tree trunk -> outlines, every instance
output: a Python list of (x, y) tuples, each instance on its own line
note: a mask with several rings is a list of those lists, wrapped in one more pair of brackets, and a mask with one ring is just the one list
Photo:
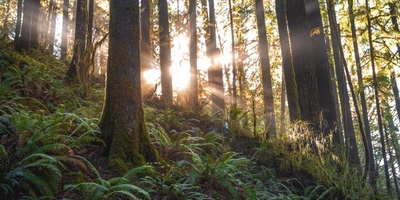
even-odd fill
[(384, 162), (384, 166), (386, 182), (387, 192), (389, 194), (391, 194), (391, 189), (390, 178), (387, 160), (386, 159), (386, 151), (384, 137), (383, 126), (381, 112), (379, 97), (378, 86), (377, 75), (376, 77), (375, 60), (374, 49), (372, 37), (372, 31), (370, 15), (369, 1), (367, 0), (365, 2), (366, 7), (366, 11), (368, 38), (370, 50), (370, 60), (372, 71), (375, 100), (375, 104), (376, 108), (377, 116), (379, 131), (381, 147), (382, 151), (382, 155)]
[(286, 0), (286, 13), (289, 30), (290, 41), (292, 52), (292, 57), (298, 94), (298, 100), (301, 113), (301, 120), (312, 123), (312, 126), (318, 130), (320, 120), (320, 107), (318, 97), (316, 74), (314, 61), (312, 55), (312, 45), (309, 33), (309, 25), (307, 19), (304, 0)]
[(61, 54), (61, 59), (65, 59), (66, 57), (67, 52), (68, 34), (69, 29), (68, 31), (69, 20), (68, 16), (69, 8), (69, 0), (63, 0), (63, 15), (62, 30), (61, 47), (60, 56)]
[[(337, 115), (336, 114), (337, 128), (336, 134), (333, 135), (333, 143), (342, 145), (344, 144), (343, 131), (341, 119), (340, 114), (341, 114), (340, 109), (338, 95), (337, 91), (338, 91), (336, 83), (336, 79), (335, 70), (332, 63), (332, 59), (330, 59), (329, 66), (329, 71), (331, 78), (331, 86), (334, 99), (335, 107)], [(329, 37), (327, 37), (325, 38), (326, 42), (327, 52), (331, 52), (332, 50), (330, 49), (332, 49), (330, 44), (331, 44)]]
[(51, 16), (50, 27), (49, 44), (49, 50), (52, 54), (54, 50), (55, 35), (56, 23), (57, 12), (56, 14), (57, 7), (55, 2), (54, 1), (50, 1), (52, 2), (52, 9)]
[(344, 68), (343, 61), (344, 57), (341, 55), (340, 50), (341, 43), (339, 34), (337, 30), (336, 21), (336, 15), (334, 11), (333, 5), (331, 0), (327, 0), (327, 4), (332, 42), (336, 72), (336, 74), (338, 85), (340, 101), (343, 123), (345, 138), (347, 155), (348, 157), (349, 163), (356, 166), (360, 166), (360, 162), (356, 140), (353, 122), (352, 118), (346, 80), (344, 72)]
[(173, 103), (172, 77), (170, 73), (171, 61), (171, 48), (170, 39), (168, 9), (167, 0), (158, 0), (159, 14), (159, 25), (161, 29), (159, 39), (160, 37), (160, 58), (161, 78), (162, 94), (161, 98), (164, 103), (168, 106), (172, 105)]
[[(395, 140), (393, 136), (397, 135), (396, 134), (397, 127), (395, 125), (393, 120), (393, 116), (390, 109), (389, 103), (386, 100), (385, 110), (386, 111), (382, 113), (385, 119), (384, 127), (385, 137), (385, 138), (387, 142), (387, 146), (392, 173), (393, 180), (397, 196), (399, 197), (400, 195), (399, 187), (398, 186), (395, 160), (395, 158), (398, 164), (399, 162), (397, 155), (397, 151), (398, 143), (396, 146), (396, 143), (392, 141), (397, 141), (397, 137)], [(393, 149), (396, 154), (396, 157), (393, 156), (392, 153), (390, 146), (392, 146)], [(389, 140), (389, 133), (391, 137)], [(391, 144), (390, 140), (391, 141), (393, 142)]]
[(235, 48), (235, 44), (234, 29), (233, 20), (232, 1), (234, 0), (228, 0), (229, 10), (230, 21), (231, 37), (231, 52), (232, 60), (231, 58), (232, 72), (232, 96), (231, 103), (234, 105), (238, 104), (237, 103), (237, 93), (236, 80), (237, 76), (236, 67)]
[(154, 60), (152, 55), (151, 42), (151, 30), (150, 26), (151, 20), (150, 22), (151, 10), (151, 0), (142, 0), (141, 3), (141, 19), (140, 17), (141, 23), (141, 52), (140, 50), (141, 56), (141, 87), (142, 95), (145, 100), (151, 91), (155, 89), (155, 83), (152, 83), (144, 78), (144, 74), (153, 69)]
[(285, 0), (275, 0), (277, 18), (279, 33), (279, 38), (281, 46), (282, 62), (282, 66), (284, 74), (288, 104), (290, 119), (292, 122), (300, 119), (300, 110), (298, 102), (298, 97), (297, 88), (291, 55), (287, 23), (286, 14), (286, 9)]
[(86, 41), (87, 27), (86, 23), (87, 15), (87, 0), (77, 0), (76, 13), (75, 34), (74, 41), (73, 56), (68, 70), (66, 74), (66, 81), (69, 82), (73, 81), (73, 80), (78, 78), (81, 74), (77, 74), (79, 73), (83, 70), (84, 66), (84, 55), (86, 47)]
[(21, 25), (23, 5), (23, 0), (18, 0), (17, 5), (17, 18), (15, 32), (14, 45), (17, 50), (19, 47), (19, 42), (21, 29)]
[(40, 0), (26, 0), (24, 1), (23, 10), (23, 18), (21, 32), (17, 48), (18, 51), (24, 51), (29, 53), (32, 49), (38, 48), (39, 42), (39, 36), (38, 32), (39, 20), (40, 4)]
[(323, 132), (326, 137), (330, 134), (335, 135), (337, 130), (337, 116), (332, 89), (330, 81), (331, 77), (329, 71), (329, 66), (328, 53), (326, 48), (325, 39), (325, 35), (323, 29), (322, 19), (318, 0), (305, 0), (307, 16), (309, 21), (311, 33), (311, 40), (313, 48), (313, 55), (315, 66), (317, 79), (319, 103), (321, 107), (322, 111), (322, 127)]
[(189, 101), (191, 105), (197, 107), (198, 105), (198, 90), (197, 69), (197, 40), (196, 19), (196, 0), (190, 0), (189, 3), (189, 50), (190, 68), (190, 72), (189, 97)]
[(369, 174), (369, 181), (371, 185), (374, 189), (375, 193), (377, 192), (377, 184), (375, 174), (376, 174), (375, 165), (375, 160), (373, 150), (371, 132), (369, 122), (368, 112), (365, 95), (362, 71), (361, 61), (358, 47), (356, 29), (354, 16), (353, 11), (353, 0), (348, 0), (349, 13), (350, 21), (352, 36), (354, 52), (356, 64), (358, 81), (358, 85), (360, 92), (360, 99), (362, 110), (364, 126), (365, 134), (367, 142), (368, 154), (368, 161), (366, 158), (366, 163), (367, 163), (366, 167), (368, 167), (367, 171), (365, 172)]
[(158, 157), (157, 153), (151, 143), (146, 128), (141, 98), (140, 75), (140, 43), (139, 0), (128, 0), (126, 1), (110, 1), (109, 49), (108, 65), (107, 71), (106, 94), (102, 117), (99, 126), (102, 132), (103, 138), (107, 145), (105, 153), (108, 157), (110, 166), (114, 170), (122, 174), (133, 167), (146, 164), (146, 161), (157, 161)]
[(263, 88), (264, 104), (264, 109), (266, 129), (266, 138), (276, 137), (276, 128), (274, 108), (273, 100), (272, 87), (271, 75), (270, 68), (268, 46), (268, 39), (266, 35), (265, 19), (264, 12), (264, 8), (262, 0), (255, 0), (257, 25), (259, 41), (259, 49), (261, 68)]
[(221, 112), (225, 113), (225, 103), (224, 90), (223, 79), (222, 64), (219, 59), (221, 55), (220, 49), (217, 49), (216, 34), (215, 28), (216, 24), (215, 15), (214, 4), (214, 0), (209, 0), (209, 23), (208, 27), (209, 37), (209, 41), (208, 45), (209, 55), (211, 61), (211, 65), (208, 71), (209, 79), (209, 83), (211, 92), (212, 112), (213, 113)]

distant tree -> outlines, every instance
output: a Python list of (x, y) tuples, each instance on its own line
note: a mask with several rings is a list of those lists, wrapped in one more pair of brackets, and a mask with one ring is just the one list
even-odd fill
[(60, 54), (62, 59), (66, 57), (67, 52), (68, 34), (69, 16), (68, 18), (69, 8), (69, 0), (63, 0), (63, 13), (62, 28), (61, 45), (61, 49)]
[(19, 38), (18, 44), (16, 49), (19, 51), (23, 51), (30, 52), (31, 50), (39, 47), (39, 35), (38, 28), (39, 24), (40, 4), (40, 0), (25, 0), (23, 4), (23, 18), (22, 23), (21, 34)]
[(144, 78), (143, 74), (154, 68), (153, 67), (154, 61), (152, 53), (151, 44), (151, 28), (150, 24), (151, 8), (151, 0), (142, 0), (141, 3), (141, 19), (140, 17), (141, 23), (140, 22), (141, 28), (141, 52), (140, 50), (141, 58), (141, 81), (142, 95), (144, 96), (148, 95), (149, 92), (154, 89), (154, 85)]
[(23, 6), (23, 0), (18, 0), (17, 5), (17, 18), (15, 31), (14, 42), (14, 46), (15, 46), (17, 50), (19, 45), (19, 40), (20, 36), (22, 16)]
[(197, 40), (196, 19), (197, 19), (196, 12), (196, 0), (190, 0), (189, 3), (189, 48), (190, 70), (190, 74), (189, 95), (189, 101), (192, 107), (193, 106), (197, 106), (198, 104), (198, 84), (197, 75), (198, 77), (197, 68)]
[(367, 175), (369, 176), (369, 182), (376, 192), (377, 191), (376, 170), (374, 154), (374, 151), (372, 143), (371, 130), (369, 120), (367, 104), (365, 95), (363, 78), (361, 61), (360, 56), (359, 49), (357, 41), (357, 35), (356, 31), (355, 18), (353, 8), (353, 0), (348, 0), (348, 9), (350, 25), (354, 50), (355, 62), (357, 70), (357, 76), (358, 80), (357, 81), (360, 92), (359, 93), (360, 97), (361, 107), (363, 117), (363, 121), (367, 144), (368, 155), (365, 160), (366, 160)]
[(312, 44), (310, 38), (310, 30), (305, 8), (304, 0), (286, 0), (286, 13), (289, 31), (290, 42), (292, 53), (293, 66), (295, 74), (298, 96), (298, 102), (301, 116), (301, 120), (311, 122), (317, 128), (320, 121), (320, 107), (318, 97), (316, 74), (315, 65), (312, 53)]
[(382, 154), (382, 158), (384, 162), (384, 168), (386, 183), (386, 189), (388, 194), (391, 194), (391, 189), (392, 191), (390, 180), (390, 176), (388, 166), (386, 147), (385, 143), (383, 126), (383, 122), (381, 114), (381, 110), (379, 97), (378, 84), (377, 75), (375, 67), (375, 51), (373, 43), (372, 34), (371, 17), (369, 4), (369, 0), (365, 0), (366, 9), (367, 27), (368, 36), (370, 60), (372, 71), (373, 80), (373, 84), (375, 99), (375, 104), (377, 116), (378, 126), (379, 131), (381, 148)]
[(74, 45), (73, 50), (73, 56), (68, 70), (66, 74), (66, 80), (69, 82), (76, 78), (80, 75), (83, 70), (84, 66), (84, 57), (86, 46), (86, 42), (87, 26), (86, 22), (87, 18), (87, 0), (77, 0), (76, 18), (75, 29)]
[(50, 8), (51, 12), (49, 12), (51, 16), (50, 19), (51, 19), (49, 25), (50, 29), (49, 38), (49, 50), (52, 54), (53, 53), (55, 40), (56, 19), (57, 15), (57, 7), (56, 2), (54, 2), (53, 0), (49, 2), (51, 6)]
[(160, 41), (160, 59), (161, 77), (161, 81), (162, 91), (161, 100), (168, 105), (172, 105), (173, 100), (172, 77), (170, 73), (171, 61), (171, 46), (169, 26), (168, 8), (168, 4), (167, 0), (159, 0), (158, 3), (159, 12), (159, 16), (160, 36), (159, 35)]
[(300, 119), (300, 110), (298, 100), (298, 96), (295, 76), (291, 54), (289, 39), (288, 29), (287, 25), (286, 8), (286, 0), (275, 0), (275, 7), (277, 18), (279, 34), (279, 38), (280, 42), (282, 59), (282, 66), (284, 74), (288, 104), (290, 120), (295, 121)]
[(148, 161), (156, 161), (158, 157), (157, 153), (151, 142), (145, 125), (144, 114), (141, 97), (140, 74), (140, 41), (139, 0), (110, 0), (109, 46), (105, 102), (101, 119), (99, 126), (101, 130), (102, 136), (107, 146), (104, 153), (109, 159), (110, 167), (122, 173), (125, 172), (124, 169), (130, 169), (135, 166), (143, 165)]
[(335, 68), (339, 94), (340, 100), (340, 105), (343, 123), (345, 139), (346, 145), (347, 157), (350, 163), (356, 166), (360, 166), (360, 159), (358, 154), (358, 150), (354, 127), (353, 120), (351, 112), (350, 103), (347, 86), (347, 83), (345, 75), (345, 66), (344, 57), (341, 53), (341, 44), (340, 37), (336, 21), (336, 17), (333, 1), (329, 0), (327, 2), (329, 19), (330, 23), (330, 29), (332, 41), (332, 45), (335, 64)]
[(221, 50), (217, 48), (216, 37), (216, 24), (215, 15), (214, 0), (208, 0), (209, 14), (209, 18), (206, 24), (206, 42), (207, 54), (211, 61), (211, 65), (208, 70), (209, 87), (210, 89), (211, 95), (212, 113), (215, 113), (226, 110), (225, 109), (224, 86), (223, 81), (222, 63), (218, 61), (221, 54)]
[(265, 19), (264, 12), (264, 8), (262, 0), (255, 0), (256, 14), (258, 32), (259, 44), (259, 49), (261, 68), (262, 79), (263, 87), (264, 105), (264, 109), (266, 128), (266, 138), (272, 137), (276, 137), (276, 129), (274, 107), (273, 100), (272, 87), (271, 74), (268, 47), (268, 41), (266, 33)]
[(232, 3), (233, 0), (228, 0), (229, 10), (230, 21), (231, 39), (231, 52), (232, 60), (231, 58), (232, 72), (232, 92), (231, 103), (234, 105), (238, 104), (237, 103), (237, 88), (236, 83), (237, 75), (236, 64), (235, 45), (235, 41), (233, 16)]

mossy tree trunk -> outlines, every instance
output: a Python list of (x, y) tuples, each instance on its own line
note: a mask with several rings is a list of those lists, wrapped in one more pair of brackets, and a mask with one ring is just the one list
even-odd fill
[(151, 143), (146, 129), (141, 97), (140, 66), (140, 51), (139, 0), (111, 0), (110, 5), (109, 49), (106, 88), (106, 94), (102, 117), (99, 126), (102, 133), (102, 137), (105, 141), (107, 146), (104, 153), (109, 158), (109, 162), (113, 168), (122, 173), (132, 167), (145, 164), (145, 161), (156, 161), (158, 157), (155, 149)]
[(84, 56), (86, 45), (86, 41), (87, 27), (86, 23), (87, 17), (87, 0), (77, 0), (76, 4), (77, 4), (76, 12), (75, 35), (74, 39), (73, 56), (68, 70), (66, 74), (66, 80), (69, 82), (78, 77), (79, 73), (83, 71), (84, 63)]
[(321, 107), (322, 111), (322, 127), (324, 135), (327, 136), (332, 133), (336, 136), (337, 124), (337, 117), (332, 89), (331, 84), (331, 77), (329, 71), (329, 63), (327, 50), (325, 42), (325, 35), (323, 29), (322, 19), (318, 0), (305, 0), (306, 10), (307, 16), (309, 21), (311, 33), (312, 51), (315, 65), (318, 88), (319, 103)]
[(316, 126), (313, 127), (317, 128), (320, 121), (319, 117), (320, 115), (320, 107), (318, 99), (318, 95), (316, 75), (315, 65), (312, 52), (312, 45), (310, 37), (310, 27), (307, 18), (304, 0), (286, 0), (286, 14), (289, 31), (290, 43), (292, 52), (293, 68), (294, 68), (298, 97), (298, 102), (300, 109), (301, 120), (308, 122), (310, 122)]

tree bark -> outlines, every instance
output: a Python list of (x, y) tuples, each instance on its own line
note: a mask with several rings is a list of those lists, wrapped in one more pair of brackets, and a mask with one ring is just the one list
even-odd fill
[(320, 107), (318, 99), (318, 93), (316, 75), (315, 66), (312, 54), (312, 45), (309, 33), (309, 25), (307, 19), (304, 0), (286, 0), (286, 13), (289, 30), (290, 41), (292, 52), (293, 67), (294, 67), (298, 96), (298, 101), (301, 113), (301, 120), (311, 123), (314, 128), (318, 129), (320, 120)]
[(55, 2), (53, 1), (51, 1), (52, 7), (51, 18), (50, 25), (49, 42), (49, 50), (52, 54), (54, 50), (55, 35), (56, 23), (57, 12), (56, 14), (57, 7)]
[(360, 99), (362, 110), (365, 134), (367, 142), (368, 153), (368, 157), (366, 159), (367, 167), (367, 172), (365, 172), (369, 174), (369, 182), (374, 189), (375, 192), (377, 192), (377, 183), (375, 175), (376, 173), (375, 164), (375, 160), (373, 150), (371, 133), (369, 121), (368, 112), (365, 95), (363, 79), (361, 62), (358, 45), (357, 40), (356, 28), (355, 23), (355, 19), (353, 11), (353, 0), (348, 0), (348, 6), (350, 21), (352, 36), (354, 52), (356, 64), (358, 81), (358, 85), (360, 92)]
[(289, 112), (290, 119), (292, 122), (300, 119), (300, 110), (298, 102), (298, 97), (297, 88), (291, 55), (291, 51), (290, 48), (288, 31), (286, 13), (286, 0), (275, 0), (275, 7), (277, 18), (279, 34), (279, 38), (281, 46), (282, 64), (284, 75), (285, 80), (287, 97)]
[(61, 45), (61, 49), (60, 53), (61, 59), (65, 59), (67, 52), (68, 34), (69, 29), (68, 31), (69, 20), (68, 16), (69, 10), (69, 0), (63, 0), (63, 14), (62, 31)]
[(25, 0), (23, 6), (23, 19), (22, 24), (21, 33), (17, 47), (18, 52), (19, 51), (24, 51), (29, 53), (32, 49), (38, 48), (39, 42), (39, 36), (38, 32), (39, 20), (40, 4), (40, 0)]
[(237, 103), (237, 91), (236, 82), (237, 74), (236, 67), (235, 48), (235, 44), (234, 29), (233, 20), (232, 1), (234, 0), (228, 0), (229, 10), (230, 21), (231, 37), (231, 53), (232, 77), (232, 96), (231, 103), (234, 105), (238, 104)]
[(73, 81), (75, 79), (79, 79), (78, 75), (81, 76), (80, 72), (82, 72), (84, 67), (84, 55), (86, 47), (86, 42), (87, 26), (86, 22), (87, 16), (87, 0), (77, 0), (76, 14), (75, 33), (74, 41), (73, 56), (68, 70), (66, 74), (66, 81), (69, 82)]
[(104, 153), (108, 156), (110, 165), (119, 172), (122, 173), (134, 167), (142, 165), (147, 161), (156, 161), (158, 157), (157, 153), (151, 143), (146, 128), (141, 98), (140, 75), (140, 43), (139, 4), (139, 0), (111, 0), (110, 6), (109, 45), (109, 52), (107, 72), (106, 93), (105, 101), (102, 116), (99, 126), (102, 132), (102, 136), (107, 145), (106, 151)]
[(154, 83), (152, 83), (144, 78), (144, 74), (153, 69), (154, 61), (152, 54), (151, 43), (151, 30), (150, 26), (151, 22), (150, 20), (151, 12), (151, 0), (142, 0), (141, 3), (141, 39), (141, 52), (140, 50), (141, 56), (141, 89), (143, 98), (147, 98), (147, 96), (155, 87)]
[(161, 29), (159, 39), (160, 37), (160, 57), (161, 79), (162, 93), (161, 100), (168, 106), (172, 105), (173, 103), (172, 77), (170, 73), (171, 61), (171, 46), (169, 28), (169, 24), (168, 9), (167, 0), (158, 0), (159, 14), (159, 25)]
[(373, 42), (372, 37), (372, 31), (370, 15), (369, 0), (365, 0), (366, 9), (367, 27), (368, 34), (368, 38), (370, 50), (370, 60), (372, 71), (375, 100), (375, 104), (376, 108), (377, 116), (379, 131), (381, 147), (382, 151), (382, 155), (384, 162), (384, 168), (386, 181), (387, 193), (391, 195), (391, 189), (390, 178), (387, 160), (386, 159), (386, 152), (384, 136), (382, 119), (381, 112), (379, 97), (378, 84), (376, 73), (375, 64), (375, 59)]
[(307, 16), (309, 21), (311, 33), (310, 32), (313, 51), (313, 56), (315, 65), (318, 88), (319, 103), (321, 107), (322, 111), (322, 129), (325, 136), (329, 136), (331, 134), (335, 135), (337, 130), (337, 116), (332, 89), (330, 81), (331, 77), (329, 71), (329, 66), (328, 53), (326, 48), (325, 39), (325, 35), (323, 29), (322, 19), (318, 0), (305, 0)]
[(269, 55), (268, 48), (268, 39), (266, 35), (265, 19), (264, 12), (264, 8), (262, 0), (255, 0), (256, 12), (256, 16), (258, 31), (260, 60), (262, 77), (263, 88), (264, 104), (264, 109), (266, 129), (266, 138), (276, 137), (276, 128), (274, 106), (273, 102), (272, 85), (270, 67)]
[(327, 3), (331, 34), (334, 57), (339, 93), (342, 115), (344, 131), (345, 136), (346, 148), (347, 153), (346, 154), (350, 164), (357, 166), (360, 166), (360, 162), (356, 140), (353, 122), (352, 118), (348, 93), (344, 69), (343, 61), (344, 57), (341, 55), (340, 50), (341, 43), (339, 33), (337, 29), (336, 22), (336, 15), (334, 11), (332, 0), (328, 0)]
[(196, 0), (190, 0), (189, 3), (189, 51), (190, 67), (190, 71), (189, 98), (190, 105), (196, 107), (198, 106), (198, 90), (197, 69), (197, 39), (196, 20), (197, 16), (196, 15)]
[(221, 55), (221, 51), (217, 47), (215, 25), (216, 27), (215, 13), (214, 4), (214, 0), (208, 0), (209, 4), (209, 23), (208, 28), (209, 36), (208, 49), (209, 57), (211, 61), (211, 65), (208, 71), (209, 79), (209, 86), (211, 91), (212, 113), (214, 114), (222, 111), (223, 115), (225, 112), (225, 105), (224, 88), (223, 79), (222, 64), (219, 59)]
[(15, 32), (14, 45), (17, 50), (19, 46), (20, 33), (21, 31), (22, 12), (23, 8), (23, 2), (22, 0), (18, 0), (17, 5), (17, 18)]

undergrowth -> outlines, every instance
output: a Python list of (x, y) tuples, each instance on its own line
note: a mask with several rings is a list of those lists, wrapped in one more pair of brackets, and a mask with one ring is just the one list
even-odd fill
[[(360, 187), (358, 173), (351, 168), (340, 155), (336, 155), (323, 148), (328, 141), (312, 139), (305, 129), (293, 127), (287, 137), (270, 140), (266, 142), (251, 136), (246, 130), (248, 125), (246, 113), (237, 108), (231, 109), (228, 121), (219, 116), (211, 116), (199, 108), (200, 113), (194, 113), (187, 110), (168, 108), (161, 109), (156, 106), (144, 106), (148, 133), (153, 143), (166, 164), (153, 163), (129, 170), (124, 176), (114, 176), (105, 166), (97, 151), (106, 144), (98, 136), (100, 131), (97, 125), (100, 117), (103, 99), (103, 88), (94, 84), (86, 94), (79, 85), (66, 85), (63, 80), (66, 69), (63, 63), (41, 52), (34, 52), (29, 56), (21, 55), (0, 43), (0, 199), (343, 199), (363, 199), (368, 197), (370, 190)], [(141, 171), (152, 170), (155, 176), (146, 176)], [(341, 170), (337, 171), (337, 165)]]

